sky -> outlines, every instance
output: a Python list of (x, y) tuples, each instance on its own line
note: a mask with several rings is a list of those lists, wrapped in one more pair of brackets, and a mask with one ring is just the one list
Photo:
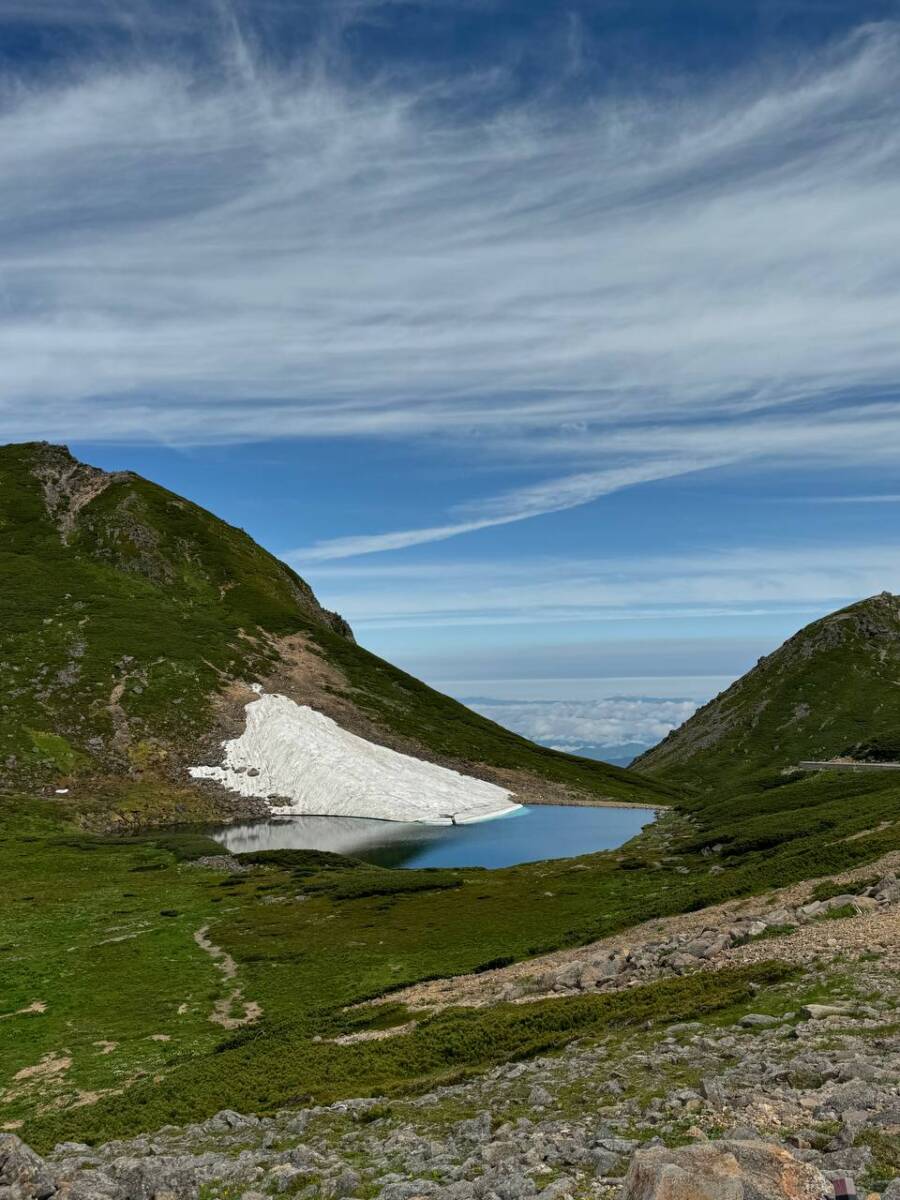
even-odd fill
[(900, 588), (896, 535), (900, 498), (900, 0), (572, 0), (178, 0), (0, 0), (0, 441), (59, 440), (97, 466), (137, 470), (240, 525), (308, 578), (324, 603), (347, 616), (364, 646), (548, 744), (624, 757), (651, 743), (803, 624), (867, 594)]

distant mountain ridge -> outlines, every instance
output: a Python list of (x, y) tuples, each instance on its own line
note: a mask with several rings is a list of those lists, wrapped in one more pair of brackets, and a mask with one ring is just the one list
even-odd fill
[(73, 780), (167, 780), (189, 788), (188, 765), (220, 761), (222, 740), (241, 734), (253, 683), (314, 708), (365, 739), (506, 786), (523, 800), (603, 799), (641, 803), (666, 802), (670, 789), (628, 771), (543, 748), (496, 725), (357, 646), (347, 621), (321, 606), (306, 581), (244, 533), (177, 495), (130, 472), (105, 472), (77, 461), (65, 447), (44, 443), (0, 446), (0, 659), (5, 683), (0, 710), (0, 788), (50, 789)]
[(900, 750), (900, 597), (884, 592), (833, 613), (806, 626), (660, 742), (633, 761), (634, 768), (674, 782), (708, 785), (747, 778), (757, 772), (788, 769), (803, 759), (826, 759), (847, 754), (871, 760)]

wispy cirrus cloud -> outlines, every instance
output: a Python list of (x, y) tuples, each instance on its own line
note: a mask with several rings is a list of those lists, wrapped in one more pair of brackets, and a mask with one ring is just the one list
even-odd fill
[[(900, 403), (859, 403), (851, 413), (838, 408), (819, 413), (813, 425), (807, 413), (733, 417), (729, 422), (649, 423), (592, 430), (579, 427), (546, 434), (536, 449), (532, 442), (518, 446), (519, 456), (529, 462), (538, 453), (546, 464), (600, 458), (624, 460), (628, 465), (563, 476), (459, 506), (456, 520), (441, 525), (330, 539), (284, 552), (298, 566), (420, 545), (579, 506), (635, 485), (738, 464), (781, 464), (801, 461), (808, 465), (893, 464), (899, 459), (896, 439), (900, 432)], [(516, 447), (508, 446), (507, 455), (515, 454)], [(668, 451), (668, 458), (652, 457)]]
[[(464, 507), (470, 517), (449, 524), (376, 534), (336, 538), (315, 543), (310, 548), (286, 551), (283, 557), (299, 565), (399, 549), (444, 540), (481, 529), (514, 523), (536, 516), (572, 508), (637, 484), (688, 473), (692, 466), (687, 459), (650, 462), (601, 471), (586, 472), (515, 490), (477, 503), (471, 502)], [(692, 469), (721, 465), (728, 460), (724, 458), (695, 461)]]
[(900, 503), (900, 494), (873, 494), (822, 496), (810, 497), (807, 502), (817, 504), (889, 504)]
[[(288, 70), (274, 67), (219, 4), (217, 69), (130, 58), (86, 67), (79, 77), (8, 83), (0, 96), (0, 436), (163, 441), (178, 444), (283, 437), (434, 437), (490, 460), (524, 461), (546, 472), (547, 483), (486, 499), (421, 528), (369, 532), (302, 550), (306, 562), (410, 546), (591, 501), (619, 487), (721, 464), (764, 460), (851, 463), (900, 460), (900, 339), (900, 27), (875, 25), (803, 61), (756, 63), (753, 73), (635, 95), (511, 98), (502, 64), (478, 76), (379, 78), (358, 86), (314, 50)], [(49, 15), (70, 10), (62, 0), (37, 0)], [(13, 20), (18, 0), (0, 0), (0, 16)]]
[(371, 562), (318, 564), (308, 575), (320, 596), (362, 629), (530, 624), (535, 625), (587, 622), (671, 623), (676, 618), (757, 617), (787, 614), (811, 618), (846, 603), (883, 590), (900, 591), (900, 560), (892, 544), (739, 548), (715, 552), (587, 558), (532, 557), (506, 561), (496, 559), (413, 564)]

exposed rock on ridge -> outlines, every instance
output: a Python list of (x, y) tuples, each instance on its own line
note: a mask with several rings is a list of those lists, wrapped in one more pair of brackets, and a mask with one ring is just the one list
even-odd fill
[(67, 543), (80, 510), (114, 482), (135, 477), (129, 472), (110, 473), (83, 463), (74, 458), (65, 446), (44, 442), (34, 444), (34, 458), (32, 473), (40, 480), (47, 510), (59, 530), (62, 540)]

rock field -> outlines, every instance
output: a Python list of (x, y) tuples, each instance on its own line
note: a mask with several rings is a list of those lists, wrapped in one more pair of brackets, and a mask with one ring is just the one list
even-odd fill
[(423, 1005), (428, 986), (432, 1003), (471, 1003), (618, 986), (726, 962), (785, 957), (799, 965), (799, 976), (760, 995), (758, 1011), (714, 1015), (707, 1020), (611, 1034), (546, 1058), (505, 1065), (461, 1084), (417, 1097), (368, 1098), (259, 1118), (226, 1111), (195, 1125), (96, 1147), (66, 1143), (40, 1159), (12, 1133), (0, 1135), (0, 1200), (260, 1200), (277, 1194), (312, 1200), (565, 1200), (824, 1200), (845, 1194), (900, 1199), (900, 890), (893, 857), (843, 880), (845, 893), (810, 902), (811, 885), (659, 923), (589, 948), (480, 977), (478, 998), (471, 978), (428, 985), (409, 998)]

